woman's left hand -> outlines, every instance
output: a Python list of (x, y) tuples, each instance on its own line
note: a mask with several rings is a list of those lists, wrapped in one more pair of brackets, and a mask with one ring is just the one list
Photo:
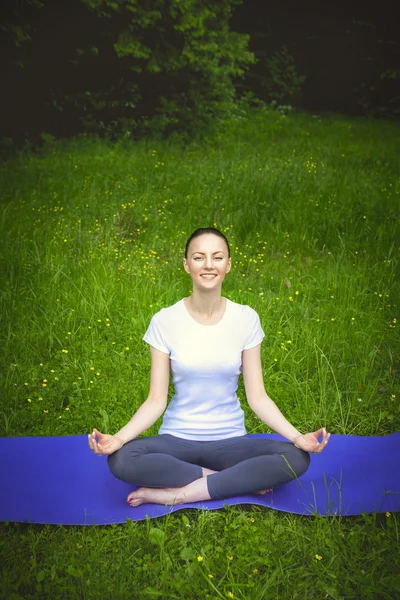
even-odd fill
[[(294, 439), (294, 445), (299, 448), (307, 452), (315, 453), (319, 453), (323, 451), (326, 446), (328, 442), (330, 437), (330, 433), (327, 433), (325, 428), (322, 428), (317, 431), (299, 436)], [(322, 440), (320, 441), (317, 439), (322, 435)]]

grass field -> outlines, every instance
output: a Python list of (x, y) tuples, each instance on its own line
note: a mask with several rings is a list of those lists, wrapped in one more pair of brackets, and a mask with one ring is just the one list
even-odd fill
[[(249, 114), (240, 109), (221, 135), (187, 144), (155, 141), (109, 143), (84, 137), (58, 142), (48, 136), (42, 149), (10, 159), (0, 170), (2, 271), (0, 436), (65, 435), (89, 432), (95, 426), (112, 434), (121, 427), (148, 395), (150, 354), (142, 337), (154, 312), (190, 293), (190, 281), (181, 267), (185, 240), (195, 227), (216, 225), (231, 241), (233, 266), (223, 294), (258, 310), (266, 336), (263, 345), (263, 367), (267, 391), (298, 430), (313, 430), (323, 425), (334, 434), (383, 435), (400, 430), (399, 289), (400, 125), (388, 122), (293, 114), (287, 116), (263, 108)], [(0, 597), (9, 599), (58, 598), (126, 599), (130, 598), (369, 599), (400, 597), (399, 514), (363, 515), (357, 518), (300, 517), (254, 508), (237, 507), (215, 512), (184, 511), (159, 520), (115, 526), (86, 528), (1, 524), (0, 555), (2, 567)], [(239, 388), (249, 434), (268, 430), (246, 406), (242, 382)]]

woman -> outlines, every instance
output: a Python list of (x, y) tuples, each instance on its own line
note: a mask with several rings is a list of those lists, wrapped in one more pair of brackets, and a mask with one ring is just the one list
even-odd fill
[[(103, 434), (95, 429), (88, 437), (90, 449), (98, 455), (108, 455), (109, 468), (117, 478), (141, 487), (129, 494), (127, 501), (132, 507), (143, 503), (176, 504), (228, 497), (250, 493), (264, 493), (274, 486), (286, 483), (302, 475), (309, 466), (309, 452), (322, 452), (331, 436), (323, 429), (303, 435), (288, 422), (265, 391), (260, 356), (260, 345), (264, 336), (257, 313), (249, 307), (237, 304), (221, 296), (222, 282), (232, 266), (227, 238), (216, 228), (202, 228), (196, 230), (187, 241), (183, 265), (193, 282), (192, 295), (155, 314), (144, 337), (151, 350), (151, 374), (149, 395), (128, 423), (114, 435)], [(242, 371), (248, 403), (257, 416), (272, 429), (289, 441), (283, 442), (247, 437), (244, 425), (244, 415), (236, 395), (238, 376)], [(176, 392), (168, 407), (158, 436), (137, 437), (156, 421), (166, 410), (170, 370)]]

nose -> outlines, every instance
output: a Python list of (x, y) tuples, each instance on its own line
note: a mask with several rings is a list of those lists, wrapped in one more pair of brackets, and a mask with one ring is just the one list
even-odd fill
[(211, 256), (206, 256), (205, 265), (207, 270), (208, 269), (212, 269), (213, 267), (213, 261)]

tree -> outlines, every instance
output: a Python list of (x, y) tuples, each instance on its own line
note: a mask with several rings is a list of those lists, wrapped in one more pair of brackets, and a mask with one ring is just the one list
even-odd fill
[(93, 131), (112, 135), (129, 134), (140, 136), (148, 132), (168, 133), (175, 130), (189, 132), (197, 131), (216, 124), (231, 108), (235, 92), (234, 80), (243, 76), (248, 66), (256, 59), (248, 49), (249, 35), (231, 32), (230, 19), (235, 8), (242, 0), (56, 0), (20, 0), (16, 11), (11, 0), (6, 0), (12, 9), (7, 23), (8, 45), (4, 53), (7, 75), (4, 80), (8, 95), (1, 99), (1, 115), (3, 130), (10, 136), (17, 129), (22, 137), (37, 137), (43, 130), (56, 135), (73, 135), (81, 131)]
[(85, 126), (98, 130), (125, 132), (148, 130), (165, 133), (175, 130), (190, 132), (205, 128), (229, 112), (235, 93), (233, 78), (243, 76), (248, 65), (254, 62), (254, 56), (248, 49), (249, 35), (230, 32), (229, 23), (234, 6), (240, 3), (236, 0), (118, 0), (82, 0), (108, 27), (102, 27), (100, 44), (80, 52), (87, 59), (90, 53), (90, 66), (107, 62), (106, 83), (92, 80), (87, 88), (67, 99), (83, 110)]

